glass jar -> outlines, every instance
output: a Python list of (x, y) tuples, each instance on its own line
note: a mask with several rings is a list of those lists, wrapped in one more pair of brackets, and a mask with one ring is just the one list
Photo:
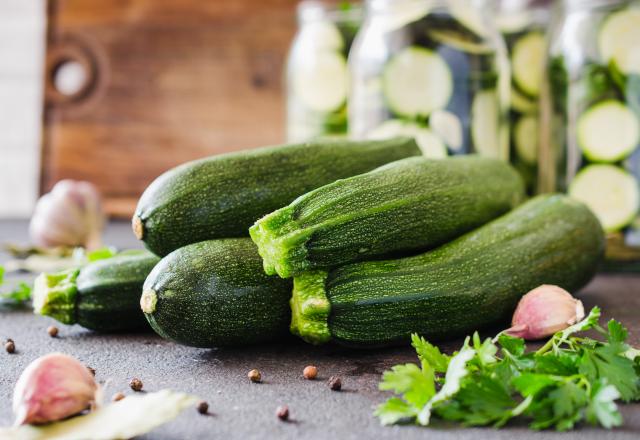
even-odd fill
[(511, 78), (511, 84), (509, 110), (510, 138), (510, 154), (511, 162), (520, 173), (525, 181), (529, 194), (533, 194), (537, 188), (539, 136), (539, 97), (542, 84), (542, 77), (547, 48), (546, 31), (550, 17), (549, 2), (544, 0), (493, 0), (492, 13), (497, 28), (504, 38), (509, 55)]
[(540, 171), (541, 189), (547, 191), (560, 190), (587, 204), (596, 214), (608, 236), (607, 255), (611, 268), (623, 268), (622, 262), (640, 262), (640, 186), (640, 1), (585, 0), (564, 0), (562, 18), (554, 25), (550, 36), (549, 57), (545, 73), (547, 86), (542, 89), (542, 137)]
[(323, 136), (347, 135), (347, 101), (349, 76), (347, 66), (347, 57), (361, 20), (362, 11), (358, 3), (307, 0), (300, 3), (298, 7), (298, 30), (289, 52), (286, 69), (287, 114), (286, 125), (287, 139), (291, 142), (297, 142)]
[(508, 68), (504, 43), (498, 33), (468, 0), (368, 0), (366, 4), (364, 23), (350, 54), (351, 85), (350, 108), (350, 133), (356, 138), (382, 138), (400, 135), (414, 136), (427, 157), (439, 158), (452, 154), (478, 153), (508, 159), (508, 126), (506, 118), (509, 85)]

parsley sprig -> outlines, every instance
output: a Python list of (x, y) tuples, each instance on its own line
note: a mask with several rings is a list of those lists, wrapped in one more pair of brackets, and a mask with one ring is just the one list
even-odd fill
[[(378, 406), (375, 412), (382, 424), (413, 423), (428, 425), (434, 420), (454, 421), (468, 427), (489, 425), (500, 427), (515, 418), (526, 420), (531, 428), (536, 430), (554, 428), (560, 431), (571, 429), (578, 423), (584, 421), (607, 428), (622, 425), (622, 418), (615, 401), (620, 399), (626, 402), (640, 400), (640, 352), (626, 344), (627, 330), (616, 320), (609, 321), (606, 328), (600, 327), (600, 309), (595, 306), (584, 320), (556, 334), (539, 351), (527, 352), (524, 340), (503, 334), (482, 341), (477, 333), (466, 339), (461, 349), (451, 356), (441, 353), (439, 349), (416, 334), (412, 335), (412, 343), (421, 365), (412, 364), (397, 365), (384, 373), (379, 388), (399, 395)], [(600, 336), (596, 339), (579, 334), (592, 329)]]
[[(4, 304), (11, 305), (22, 305), (29, 301), (31, 297), (31, 287), (27, 283), (21, 282), (12, 290), (8, 292), (0, 292), (0, 305)], [(2, 285), (4, 281), (4, 268), (0, 265), (0, 285)]]

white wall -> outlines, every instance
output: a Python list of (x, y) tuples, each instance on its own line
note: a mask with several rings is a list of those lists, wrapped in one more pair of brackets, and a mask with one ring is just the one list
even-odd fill
[(46, 0), (0, 0), (0, 217), (28, 217), (38, 196), (40, 156), (42, 105), (42, 75), (45, 53), (45, 40)]

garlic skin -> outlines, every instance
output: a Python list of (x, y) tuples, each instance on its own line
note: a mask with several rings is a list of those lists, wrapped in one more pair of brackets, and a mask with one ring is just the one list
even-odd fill
[(582, 320), (585, 315), (582, 302), (576, 299), (567, 291), (557, 286), (551, 285), (542, 285), (525, 294), (519, 302), (512, 319), (512, 327), (504, 331), (509, 335), (522, 338), (526, 340), (536, 340), (548, 337)]
[(37, 202), (30, 224), (30, 235), (32, 240), (36, 245), (44, 247), (67, 246), (81, 246), (90, 250), (101, 247), (101, 236), (105, 221), (104, 215), (101, 207), (101, 197), (94, 185), (88, 182), (68, 180), (62, 180), (55, 185), (50, 193), (44, 195)]
[(59, 353), (51, 353), (35, 360), (23, 371), (14, 388), (13, 403), (13, 410), (16, 417), (15, 425), (48, 423), (71, 416), (99, 403), (100, 390), (93, 376), (85, 366), (73, 357)]

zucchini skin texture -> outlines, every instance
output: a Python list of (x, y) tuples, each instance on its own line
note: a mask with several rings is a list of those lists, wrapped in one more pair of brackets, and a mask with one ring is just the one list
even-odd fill
[(451, 240), (509, 211), (525, 199), (524, 183), (516, 170), (503, 161), (477, 156), (458, 156), (441, 160), (413, 157), (390, 163), (370, 172), (334, 182), (303, 195), (289, 205), (262, 218), (250, 230), (251, 236), (258, 246), (267, 273), (287, 277), (311, 270), (337, 266), (352, 262), (427, 250)]
[[(289, 302), (292, 286), (291, 281), (267, 276), (262, 269), (261, 260), (254, 245), (249, 238), (230, 238), (195, 243), (176, 250), (162, 259), (146, 280), (141, 304), (152, 327), (160, 336), (185, 345), (201, 347), (239, 346), (274, 340), (287, 336), (290, 314)], [(152, 296), (152, 305), (145, 305), (145, 298)]]
[(412, 332), (416, 332), (430, 340), (450, 339), (509, 319), (522, 295), (542, 284), (554, 284), (575, 292), (592, 278), (603, 255), (605, 243), (604, 232), (594, 214), (584, 204), (562, 195), (542, 195), (529, 201), (513, 211), (435, 250), (413, 257), (387, 261), (356, 263), (325, 272), (325, 293), (330, 303), (328, 326), (332, 340), (344, 345), (360, 347), (381, 346), (408, 343)]
[(77, 323), (85, 328), (102, 332), (114, 332), (149, 328), (145, 318), (139, 307), (139, 300), (144, 281), (155, 265), (159, 262), (160, 258), (147, 251), (120, 255), (91, 263), (81, 269), (76, 280), (77, 289), (75, 309)]
[(295, 198), (311, 190), (339, 179), (369, 171), (383, 164), (407, 157), (421, 154), (414, 140), (409, 138), (398, 138), (382, 141), (321, 141), (264, 148), (215, 156), (187, 163), (170, 170), (159, 177), (146, 189), (139, 201), (133, 220), (133, 228), (138, 238), (143, 240), (147, 248), (161, 256), (188, 244), (211, 239), (248, 236), (248, 228), (260, 217), (291, 202)]

